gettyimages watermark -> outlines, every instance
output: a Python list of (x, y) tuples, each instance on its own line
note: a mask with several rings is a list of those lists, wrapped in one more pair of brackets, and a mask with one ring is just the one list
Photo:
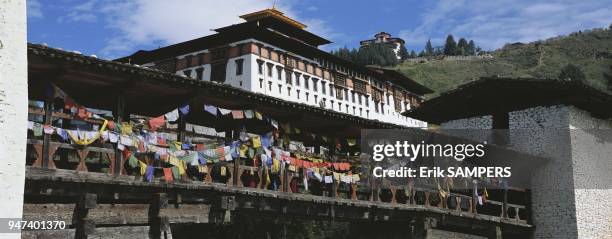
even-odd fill
[(541, 129), (499, 130), (442, 130), (432, 131), (417, 129), (403, 129), (401, 130), (363, 130), (361, 139), (362, 165), (361, 173), (375, 180), (380, 180), (400, 187), (407, 182), (437, 186), (441, 181), (450, 181), (457, 188), (470, 189), (474, 180), (504, 187), (512, 186), (528, 189), (533, 187), (543, 180), (572, 181), (571, 188), (594, 189), (607, 189), (612, 187), (612, 179), (604, 175), (612, 170), (612, 165), (607, 163), (612, 152), (612, 130)]

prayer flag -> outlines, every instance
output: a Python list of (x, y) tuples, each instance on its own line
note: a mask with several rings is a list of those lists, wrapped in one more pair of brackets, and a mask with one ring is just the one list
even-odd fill
[(150, 129), (154, 131), (158, 129), (160, 127), (164, 125), (165, 125), (165, 116), (163, 115), (160, 116), (155, 118), (150, 119), (149, 122)]
[(252, 139), (253, 147), (256, 148), (260, 148), (262, 146), (260, 136), (255, 136), (250, 139)]
[(171, 182), (173, 181), (173, 175), (172, 168), (163, 168), (164, 177), (165, 181), (170, 183)]
[(243, 119), (244, 117), (244, 112), (241, 110), (233, 110), (232, 113), (232, 117), (235, 119)]
[(214, 106), (208, 105), (204, 105), (204, 107), (205, 111), (206, 111), (214, 115), (215, 116), (217, 116), (217, 108)]
[(128, 165), (132, 168), (136, 168), (138, 165), (139, 160), (132, 154), (132, 156), (131, 154), (128, 161)]
[(190, 110), (189, 105), (190, 104), (186, 103), (185, 104), (180, 107), (179, 106), (179, 111), (183, 116), (188, 114)]
[(145, 175), (147, 167), (147, 164), (142, 162), (143, 161), (138, 161), (138, 162), (140, 166), (140, 173), (142, 175), (140, 176)]
[(232, 110), (230, 110), (222, 108), (218, 108), (218, 109), (222, 115), (226, 115), (232, 112)]
[(177, 120), (178, 120), (179, 114), (177, 109), (174, 109), (174, 110), (165, 114), (165, 117), (168, 121), (173, 122)]
[(145, 175), (146, 175), (145, 177), (148, 182), (150, 182), (154, 179), (153, 178), (154, 167), (147, 166), (147, 169)]

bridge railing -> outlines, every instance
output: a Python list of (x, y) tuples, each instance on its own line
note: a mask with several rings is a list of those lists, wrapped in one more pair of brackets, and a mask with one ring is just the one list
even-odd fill
[[(279, 172), (271, 174), (269, 169), (259, 166), (247, 166), (239, 159), (229, 162), (222, 162), (207, 165), (201, 170), (193, 173), (189, 171), (179, 180), (174, 179), (170, 182), (159, 169), (152, 174), (153, 180), (170, 183), (189, 181), (200, 181), (204, 183), (223, 183), (230, 187), (263, 189), (298, 194), (310, 194), (345, 199), (386, 203), (397, 205), (419, 206), (457, 212), (488, 215), (522, 222), (526, 222), (527, 216), (527, 206), (509, 203), (506, 196), (508, 188), (502, 192), (503, 200), (489, 200), (480, 204), (475, 192), (452, 192), (444, 194), (434, 188), (407, 187), (407, 185), (381, 187), (381, 185), (392, 185), (384, 182), (377, 184), (371, 183), (378, 179), (368, 178), (366, 184), (340, 182), (334, 178), (332, 183), (319, 182), (313, 179), (304, 181), (304, 174), (303, 169), (291, 170), (288, 164), (280, 168)], [(94, 142), (85, 146), (66, 143), (57, 135), (44, 132), (58, 120), (74, 120), (73, 116), (59, 112), (53, 112), (50, 107), (43, 109), (29, 108), (30, 117), (43, 119), (40, 125), (32, 126), (33, 130), (28, 132), (28, 165), (46, 168), (58, 168), (89, 172), (106, 173), (110, 175), (141, 175), (133, 168), (127, 167), (126, 159), (130, 158), (117, 148), (116, 144), (100, 142)], [(144, 154), (142, 161), (155, 168), (156, 160), (150, 155)], [(212, 173), (220, 167), (224, 167), (226, 172), (222, 178)], [(92, 118), (83, 121), (94, 124), (103, 124), (102, 120)], [(185, 134), (179, 129), (173, 132)]]

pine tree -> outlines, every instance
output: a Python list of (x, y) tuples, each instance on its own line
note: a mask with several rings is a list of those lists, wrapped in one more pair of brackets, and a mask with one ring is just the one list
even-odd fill
[(416, 52), (413, 50), (411, 50), (410, 54), (410, 58), (416, 58), (417, 56)]
[[(398, 60), (396, 56), (394, 51), (383, 44), (373, 44), (368, 46), (362, 47), (358, 49), (350, 49), (347, 47), (343, 47), (336, 50), (329, 51), (330, 53), (343, 59), (362, 65), (372, 65), (389, 66), (393, 66), (397, 64)], [(406, 50), (405, 56), (408, 57), (409, 55)]]
[(449, 34), (447, 37), (444, 47), (444, 54), (449, 56), (456, 55), (457, 49), (457, 44), (454, 39), (452, 35)]
[(431, 41), (429, 38), (428, 40), (425, 47), (424, 51), (424, 55), (427, 56), (432, 56), (434, 53), (434, 48), (432, 46)]
[(475, 44), (473, 40), (470, 40), (468, 44), (468, 54), (471, 55), (475, 55), (476, 53), (476, 48)]
[(468, 55), (468, 43), (466, 39), (462, 38), (459, 39), (457, 46), (456, 55), (461, 55), (463, 56)]

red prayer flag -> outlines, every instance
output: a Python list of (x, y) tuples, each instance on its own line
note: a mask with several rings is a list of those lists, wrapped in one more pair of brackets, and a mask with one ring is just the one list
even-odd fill
[(173, 176), (171, 168), (163, 168), (164, 177), (165, 181), (171, 183), (169, 182), (173, 182)]
[(88, 117), (88, 113), (86, 109), (86, 108), (81, 106), (80, 108), (79, 106), (78, 113), (78, 117), (82, 119), (87, 119)]
[(149, 122), (150, 129), (154, 131), (158, 129), (160, 127), (164, 125), (165, 125), (165, 116), (163, 115), (160, 116), (155, 118), (150, 119)]

